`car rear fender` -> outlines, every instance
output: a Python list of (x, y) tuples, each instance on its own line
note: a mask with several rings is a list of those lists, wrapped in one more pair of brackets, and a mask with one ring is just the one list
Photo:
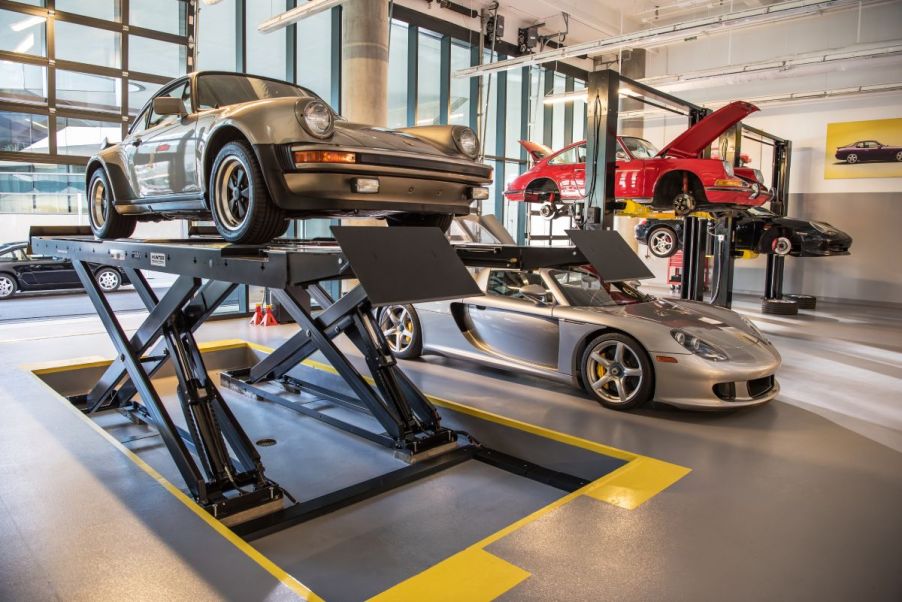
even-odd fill
[[(114, 156), (111, 161), (102, 156), (110, 151), (105, 151), (104, 153), (93, 156), (89, 161), (85, 169), (86, 179), (86, 190), (89, 194), (90, 179), (93, 173), (98, 169), (103, 170), (112, 189), (113, 200), (114, 204), (119, 204), (137, 198), (123, 169)], [(118, 147), (111, 147), (112, 150)]]

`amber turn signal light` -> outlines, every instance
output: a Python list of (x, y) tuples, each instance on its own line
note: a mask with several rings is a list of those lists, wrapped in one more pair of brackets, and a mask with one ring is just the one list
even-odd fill
[(661, 355), (657, 355), (656, 357), (656, 361), (658, 362), (665, 363), (678, 363), (677, 359), (671, 356)]
[(356, 163), (356, 154), (352, 152), (330, 151), (293, 151), (292, 155), (295, 164), (310, 163), (340, 163), (351, 164)]
[(716, 187), (732, 187), (741, 188), (746, 186), (745, 182), (743, 180), (734, 178), (729, 178), (727, 179), (719, 179), (715, 180), (714, 185)]

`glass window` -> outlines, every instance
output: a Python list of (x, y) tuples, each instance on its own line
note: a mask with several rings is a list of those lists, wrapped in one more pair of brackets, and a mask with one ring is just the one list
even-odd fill
[(42, 103), (47, 101), (46, 84), (46, 68), (42, 66), (31, 65), (6, 61), (0, 61), (0, 100), (5, 100), (19, 102)]
[(393, 20), (391, 25), (389, 57), (388, 106), (388, 128), (400, 128), (408, 126), (407, 117), (408, 82), (408, 24)]
[(0, 111), (0, 151), (17, 152), (26, 152), (49, 153), (49, 148), (48, 134), (49, 116), (36, 114)]
[(199, 17), (198, 15), (197, 69), (204, 70), (212, 70), (235, 71), (237, 66), (236, 57), (236, 9), (235, 0), (223, 0), (218, 3), (209, 5), (203, 2), (198, 3)]
[(332, 82), (332, 68), (331, 64), (332, 56), (332, 15), (331, 11), (326, 11), (301, 20), (297, 24), (297, 62), (296, 79), (297, 83), (312, 90), (323, 98), (330, 98)]
[(166, 0), (162, 2), (158, 0), (129, 0), (129, 20), (131, 25), (138, 27), (179, 35), (186, 35), (186, 2)]
[(418, 33), (417, 120), (416, 125), (434, 125), (440, 123), (441, 51), (441, 35), (421, 28)]
[(134, 80), (129, 80), (128, 87), (128, 97), (129, 113), (133, 115), (139, 111), (161, 87), (161, 84), (155, 83), (145, 82)]
[[(0, 169), (0, 213), (31, 214), (35, 213), (74, 214), (84, 215), (87, 209), (86, 205), (84, 175), (84, 166), (70, 166), (27, 163), (6, 163)], [(27, 220), (23, 220), (21, 238), (27, 237)]]
[(147, 120), (148, 116), (152, 109), (152, 106), (147, 106), (134, 121), (131, 126), (129, 132), (131, 134), (135, 134), (144, 131), (147, 127)]
[[(171, 90), (159, 96), (162, 97), (180, 98), (185, 104), (187, 111), (190, 100), (190, 95), (188, 83), (184, 83), (175, 87)], [(148, 129), (162, 124), (165, 122), (173, 122), (178, 120), (178, 116), (174, 115), (161, 115), (156, 113), (151, 106), (149, 120), (147, 126)]]
[(99, 66), (115, 68), (120, 68), (120, 34), (113, 32), (79, 25), (61, 21), (56, 21), (55, 25), (56, 45), (56, 58)]
[(469, 67), (471, 62), (471, 47), (464, 43), (452, 40), (451, 49), (451, 63), (450, 68), (452, 75), (450, 85), (449, 124), (456, 125), (469, 125), (471, 100), (470, 95), (470, 78), (454, 78), (453, 73), (458, 70)]
[(304, 98), (310, 97), (311, 93), (307, 90), (290, 84), (271, 80), (236, 74), (208, 74), (198, 78), (198, 86), (197, 103), (199, 109), (207, 109), (271, 98), (293, 97)]
[(528, 286), (537, 286), (543, 289), (548, 300), (553, 299), (543, 279), (539, 274), (532, 272), (526, 272), (507, 270), (493, 270), (489, 276), (486, 290), (486, 294), (503, 296), (515, 299), (528, 300), (530, 299), (520, 291)]
[(604, 282), (595, 274), (582, 270), (562, 270), (551, 272), (551, 276), (555, 279), (568, 303), (573, 306), (582, 307), (591, 307), (634, 304), (649, 301), (653, 298), (622, 282)]
[(640, 138), (625, 136), (621, 138), (622, 142), (633, 157), (640, 159), (649, 158), (653, 158), (659, 151), (649, 142)]
[(174, 78), (186, 74), (186, 65), (187, 47), (181, 44), (177, 44), (156, 40), (149, 38), (131, 35), (129, 39), (129, 70), (133, 71), (165, 76)]
[(121, 78), (116, 78), (92, 75), (62, 70), (57, 70), (56, 76), (57, 98), (57, 105), (97, 110), (118, 112), (121, 105)]
[(0, 50), (33, 55), (45, 56), (46, 17), (30, 15), (0, 9)]
[(531, 87), (530, 94), (530, 112), (529, 119), (528, 140), (544, 144), (544, 91), (545, 69), (539, 66), (534, 66), (531, 71), (530, 78)]
[(521, 124), (522, 118), (522, 85), (523, 81), (521, 68), (507, 71), (507, 94), (505, 148), (504, 153), (505, 157), (515, 159), (519, 158), (521, 146), (519, 142), (522, 138)]
[(111, 21), (119, 21), (121, 17), (120, 13), (118, 0), (56, 0), (55, 6), (56, 10), (74, 13), (106, 20)]
[[(498, 79), (495, 74), (491, 74), (482, 77), (483, 93), (483, 106), (479, 108), (484, 112), (483, 117), (483, 121), (480, 125), (481, 130), (477, 133), (483, 142), (484, 155), (488, 156), (497, 156), (499, 153), (497, 146), (497, 137), (496, 124), (498, 109), (497, 93)], [(486, 51), (484, 55), (484, 63), (493, 62), (490, 51)], [(503, 57), (498, 56), (493, 60), (502, 60)], [(487, 106), (485, 102), (486, 95), (488, 99)]]
[[(552, 119), (552, 135), (551, 148), (555, 150), (562, 148), (565, 144), (565, 119), (566, 103), (558, 102), (553, 104)], [(566, 77), (561, 74), (555, 73), (553, 92), (556, 94), (564, 92), (566, 87)]]
[(562, 152), (549, 160), (549, 164), (556, 165), (560, 165), (581, 163), (585, 163), (585, 157), (586, 147), (581, 145)]
[(247, 13), (246, 20), (247, 25), (246, 34), (246, 56), (247, 62), (245, 71), (250, 74), (270, 76), (281, 80), (286, 80), (286, 29), (282, 28), (269, 33), (262, 33), (257, 30), (257, 26), (262, 22), (276, 15), (286, 12), (286, 0), (271, 0), (267, 2), (258, 0), (254, 2), (246, 2), (246, 9)]
[(58, 153), (62, 155), (71, 155), (90, 156), (99, 151), (105, 140), (114, 143), (121, 141), (121, 128), (119, 123), (63, 117), (57, 117), (57, 145)]

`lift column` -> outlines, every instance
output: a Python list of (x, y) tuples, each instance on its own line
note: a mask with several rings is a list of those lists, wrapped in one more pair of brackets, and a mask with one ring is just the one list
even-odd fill
[(586, 172), (585, 176), (586, 196), (581, 216), (577, 216), (577, 225), (587, 229), (613, 229), (615, 193), (615, 177), (619, 104), (620, 75), (611, 69), (589, 72), (588, 85)]
[[(782, 315), (796, 315), (798, 311), (798, 303), (789, 299), (783, 299), (783, 287), (784, 257), (769, 253), (767, 259), (765, 278), (765, 295), (762, 301), (762, 313), (778, 313)], [(774, 142), (774, 167), (772, 179), (772, 185), (775, 195), (771, 203), (771, 210), (779, 216), (786, 216), (788, 208), (788, 190), (791, 150), (791, 141), (776, 138)]]

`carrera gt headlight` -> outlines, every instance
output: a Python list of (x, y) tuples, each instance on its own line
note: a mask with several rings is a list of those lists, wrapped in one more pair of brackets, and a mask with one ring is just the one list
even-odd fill
[(324, 139), (330, 137), (334, 130), (334, 116), (331, 110), (325, 103), (319, 100), (313, 100), (304, 105), (302, 111), (296, 113), (298, 120), (308, 133), (317, 138)]
[(763, 334), (752, 321), (743, 316), (739, 316), (750, 332), (757, 338), (765, 343), (769, 342)]
[(461, 152), (471, 158), (477, 158), (480, 148), (478, 138), (471, 128), (465, 127), (457, 127), (452, 131), (452, 136), (456, 146)]
[(671, 335), (675, 341), (692, 353), (710, 361), (724, 361), (728, 359), (727, 355), (721, 350), (715, 346), (697, 337), (679, 329), (673, 329)]

